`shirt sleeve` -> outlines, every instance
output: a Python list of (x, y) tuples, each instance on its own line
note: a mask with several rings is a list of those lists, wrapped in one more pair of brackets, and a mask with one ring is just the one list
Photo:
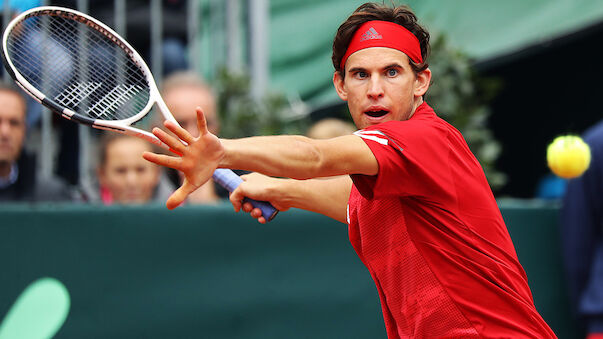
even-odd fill
[(378, 174), (374, 176), (360, 175), (350, 175), (361, 195), (368, 199), (378, 199), (396, 196), (401, 197), (415, 196), (427, 198), (435, 194), (443, 194), (450, 189), (449, 184), (450, 171), (447, 161), (450, 147), (447, 135), (448, 131), (442, 126), (433, 125), (423, 122), (417, 123), (410, 120), (406, 121), (392, 121), (367, 128), (356, 132), (357, 136), (361, 137), (374, 154), (379, 166)]

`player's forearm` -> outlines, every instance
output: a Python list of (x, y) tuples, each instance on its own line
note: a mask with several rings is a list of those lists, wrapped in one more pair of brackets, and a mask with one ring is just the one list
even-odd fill
[(310, 211), (322, 214), (344, 223), (346, 223), (347, 205), (352, 185), (351, 179), (347, 176), (338, 176), (338, 177), (319, 179), (299, 180), (290, 179), (283, 182), (284, 187), (282, 191), (287, 197), (287, 206), (293, 207)]
[(221, 139), (225, 152), (224, 158), (220, 161), (219, 167), (247, 170), (261, 173), (271, 176), (286, 177), (298, 179), (311, 178), (330, 174), (324, 170), (323, 156), (313, 140), (302, 136), (263, 136), (240, 139)]

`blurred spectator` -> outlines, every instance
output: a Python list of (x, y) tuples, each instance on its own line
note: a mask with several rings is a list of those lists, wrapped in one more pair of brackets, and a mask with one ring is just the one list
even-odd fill
[[(202, 81), (196, 73), (189, 71), (176, 72), (164, 79), (162, 85), (161, 94), (170, 111), (181, 126), (194, 136), (198, 136), (197, 120), (195, 110), (197, 106), (202, 108), (206, 119), (209, 131), (214, 134), (218, 135), (220, 127), (217, 111), (216, 98), (215, 94), (211, 87)], [(211, 180), (202, 186), (189, 196), (187, 202), (195, 204), (211, 203), (215, 203), (228, 196), (228, 192), (216, 185)], [(182, 178), (178, 177), (178, 186)]]
[(308, 130), (306, 134), (309, 137), (315, 139), (328, 139), (340, 136), (347, 135), (351, 134), (357, 130), (353, 124), (339, 119), (331, 118), (325, 118), (313, 124)]
[(166, 179), (161, 181), (161, 169), (157, 166), (144, 160), (141, 155), (145, 151), (157, 151), (152, 144), (139, 138), (115, 133), (106, 133), (101, 138), (99, 153), (100, 161), (98, 168), (99, 190), (101, 201), (105, 204), (141, 204), (153, 202), (163, 203), (175, 189)]
[(590, 167), (581, 177), (568, 180), (562, 211), (562, 241), (570, 299), (573, 310), (587, 333), (587, 338), (603, 338), (603, 120), (585, 132), (584, 137), (585, 142), (590, 145), (592, 157)]
[(19, 89), (7, 84), (0, 84), (0, 201), (27, 201), (31, 202), (48, 201), (70, 201), (82, 199), (78, 193), (59, 179), (55, 177), (41, 179), (36, 176), (35, 156), (29, 154), (23, 149), (26, 133), (26, 101)]

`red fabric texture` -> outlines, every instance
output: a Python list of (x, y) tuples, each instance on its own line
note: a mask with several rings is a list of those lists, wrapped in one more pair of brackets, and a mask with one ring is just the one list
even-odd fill
[(349, 56), (362, 49), (373, 47), (385, 47), (395, 49), (404, 53), (412, 60), (417, 63), (422, 63), (422, 58), (420, 44), (416, 36), (402, 26), (392, 22), (375, 20), (366, 22), (359, 27), (354, 34), (342, 59), (340, 66), (343, 71), (345, 64)]
[(428, 338), (477, 337), (514, 338), (520, 337), (555, 338), (555, 335), (535, 309), (525, 273), (519, 262), (513, 245), (497, 205), (481, 167), (469, 149), (461, 134), (453, 127), (438, 117), (428, 105), (424, 104), (417, 109), (412, 118), (406, 121), (392, 121), (370, 127), (357, 132), (371, 149), (379, 164), (379, 173), (375, 176), (351, 175), (354, 182), (348, 205), (349, 240), (370, 272), (379, 292), (388, 338)]

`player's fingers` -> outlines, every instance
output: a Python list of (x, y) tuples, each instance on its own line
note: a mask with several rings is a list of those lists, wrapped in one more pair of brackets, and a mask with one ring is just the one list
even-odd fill
[(183, 194), (180, 189), (178, 189), (169, 197), (166, 203), (166, 207), (171, 210), (179, 206), (185, 201), (186, 197), (187, 196)]
[(242, 206), (242, 200), (243, 198), (237, 190), (235, 190), (230, 194), (229, 199), (234, 208), (235, 212), (239, 212), (241, 210)]
[(155, 127), (152, 131), (154, 135), (160, 139), (163, 143), (169, 146), (171, 151), (175, 151), (180, 155), (182, 155), (185, 149), (185, 145), (179, 140), (170, 135), (161, 129)]
[(243, 209), (244, 211), (249, 213), (252, 218), (259, 220), (257, 221), (263, 224), (266, 223), (266, 219), (263, 217), (261, 209), (258, 208), (254, 208), (252, 204), (248, 202), (244, 202), (246, 203), (243, 203)]
[(192, 185), (185, 179), (182, 186), (175, 191), (168, 199), (166, 203), (167, 208), (171, 210), (181, 205), (185, 201), (189, 194), (193, 192), (197, 188)]
[(253, 208), (251, 212), (250, 213), (251, 216), (257, 219), (258, 218), (262, 217), (262, 213), (261, 209), (257, 208)]
[(207, 123), (203, 112), (201, 108), (202, 107), (197, 106), (196, 108), (197, 120), (197, 125), (199, 132), (200, 136), (204, 135), (208, 133)]
[(247, 213), (248, 213), (252, 212), (254, 208), (252, 204), (249, 202), (244, 202), (242, 206), (243, 206), (243, 211)]
[(181, 158), (179, 157), (170, 156), (162, 154), (158, 154), (147, 151), (143, 153), (142, 157), (146, 160), (161, 166), (172, 168), (178, 170), (180, 169), (181, 162)]
[(168, 120), (164, 122), (165, 127), (177, 136), (183, 141), (189, 144), (194, 143), (195, 139), (189, 132), (180, 126), (171, 121)]

